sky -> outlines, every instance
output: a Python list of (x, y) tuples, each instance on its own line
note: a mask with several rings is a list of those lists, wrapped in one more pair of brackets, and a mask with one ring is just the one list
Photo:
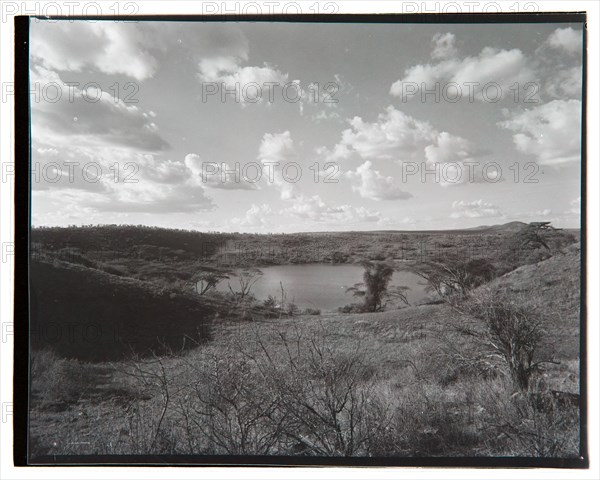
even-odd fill
[(582, 35), (581, 24), (374, 24), (143, 22), (32, 20), (30, 32), (30, 69), (32, 160), (32, 225), (139, 224), (192, 230), (260, 233), (365, 230), (421, 230), (463, 228), (519, 221), (549, 221), (562, 229), (580, 226)]

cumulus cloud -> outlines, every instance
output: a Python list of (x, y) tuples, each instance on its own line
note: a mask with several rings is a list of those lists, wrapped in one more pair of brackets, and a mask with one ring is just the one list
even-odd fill
[(90, 153), (80, 149), (66, 149), (43, 146), (35, 146), (31, 153), (32, 167), (31, 172), (32, 190), (36, 191), (63, 190), (82, 190), (92, 192), (106, 192), (107, 188), (102, 178), (111, 178), (115, 175), (108, 169), (109, 165), (98, 162), (95, 156)]
[(583, 74), (581, 64), (570, 68), (554, 70), (552, 74), (548, 76), (548, 80), (545, 86), (546, 93), (553, 98), (560, 99), (575, 98), (580, 98), (582, 91), (582, 80)]
[(82, 21), (43, 21), (32, 22), (31, 31), (30, 52), (33, 62), (37, 62), (52, 70), (77, 72), (92, 69), (108, 74), (123, 74), (140, 81), (153, 77), (160, 69), (160, 56), (168, 55), (169, 49), (188, 49), (194, 57), (198, 58), (219, 56), (227, 54), (246, 60), (248, 53), (248, 41), (239, 28), (234, 25), (218, 25), (204, 24), (200, 30), (193, 22), (174, 23), (156, 22), (123, 22), (101, 21), (90, 22)]
[(271, 208), (268, 204), (259, 205), (253, 204), (252, 205), (243, 218), (234, 217), (232, 220), (232, 224), (246, 227), (264, 227), (269, 226), (268, 216), (272, 214), (273, 212)]
[(565, 28), (558, 28), (547, 38), (547, 45), (552, 48), (562, 50), (570, 54), (576, 54), (580, 55), (582, 51), (583, 41), (583, 35), (581, 30), (575, 30), (571, 27)]
[(569, 207), (568, 213), (579, 215), (581, 214), (581, 197), (577, 197), (577, 198), (570, 202), (570, 209)]
[(453, 218), (487, 218), (504, 217), (500, 210), (496, 205), (486, 202), (481, 199), (478, 200), (469, 202), (461, 200), (455, 201), (451, 204), (454, 211), (449, 215)]
[(542, 93), (552, 99), (581, 99), (582, 93), (582, 80), (583, 74), (581, 61), (582, 57), (582, 46), (583, 34), (582, 30), (576, 30), (571, 27), (555, 29), (535, 52), (536, 63), (539, 73), (539, 77), (543, 79), (541, 86)]
[(331, 120), (340, 121), (343, 119), (338, 112), (334, 110), (330, 109), (321, 109), (315, 114), (311, 117), (314, 122), (319, 123)]
[(163, 214), (167, 213), (190, 212), (212, 210), (215, 206), (210, 198), (205, 195), (204, 189), (200, 186), (187, 182), (183, 184), (167, 184), (141, 182), (134, 184), (113, 185), (112, 194), (104, 195), (96, 201), (90, 202), (89, 206), (101, 211), (120, 212), (138, 212)]
[(499, 123), (501, 127), (516, 132), (513, 136), (513, 140), (518, 150), (526, 154), (535, 156), (541, 165), (558, 165), (573, 162), (579, 162), (581, 158), (581, 102), (577, 100), (554, 100), (546, 104), (512, 115), (509, 119)]
[(37, 191), (38, 195), (36, 201), (58, 200), (64, 205), (71, 205), (79, 211), (124, 213), (131, 212), (157, 214), (204, 211), (213, 209), (214, 205), (211, 199), (205, 195), (204, 189), (200, 186), (188, 181), (173, 183), (165, 183), (154, 181), (150, 181), (140, 174), (135, 174), (130, 182), (116, 181), (112, 177), (113, 172), (108, 172), (91, 178), (97, 178), (99, 187), (95, 187), (96, 181), (87, 182), (84, 187), (82, 183), (79, 188), (59, 184), (43, 191)]
[(199, 75), (201, 80), (207, 82), (224, 82), (229, 88), (238, 85), (246, 85), (250, 83), (256, 83), (262, 86), (268, 82), (287, 83), (288, 75), (281, 72), (265, 63), (262, 67), (252, 66), (241, 66), (239, 57), (217, 57), (215, 58), (207, 58), (200, 61), (199, 66)]
[(425, 147), (425, 154), (426, 158), (429, 163), (437, 163), (460, 162), (467, 160), (473, 156), (476, 152), (476, 147), (472, 142), (459, 136), (453, 135), (447, 132), (442, 132), (437, 135), (434, 144)]
[[(483, 162), (482, 159), (488, 152), (479, 148), (472, 142), (462, 137), (445, 132), (440, 132), (432, 144), (425, 148), (425, 155), (427, 163), (427, 169), (436, 172), (436, 181), (442, 186), (458, 185), (468, 183), (480, 183), (484, 182), (493, 183), (500, 180), (499, 165), (493, 162)], [(432, 176), (425, 174), (426, 180)]]
[(357, 116), (350, 121), (352, 128), (342, 131), (342, 140), (331, 149), (321, 147), (317, 149), (317, 154), (325, 161), (334, 161), (345, 160), (355, 153), (369, 162), (364, 164), (355, 172), (350, 173), (346, 176), (356, 181), (354, 188), (365, 198), (381, 199), (396, 198), (407, 198), (390, 177), (384, 177), (372, 169), (374, 161), (393, 160), (398, 163), (421, 162), (425, 159), (429, 167), (438, 172), (436, 180), (442, 186), (484, 181), (483, 169), (485, 167), (486, 181), (493, 181), (495, 168), (477, 160), (488, 152), (477, 147), (473, 142), (448, 132), (439, 132), (427, 122), (420, 121), (390, 106), (372, 123), (365, 122)]
[(283, 169), (297, 160), (297, 152), (290, 131), (285, 131), (282, 133), (265, 133), (259, 147), (258, 160), (263, 164), (265, 175), (268, 179), (269, 185), (273, 185), (280, 189), (281, 199), (288, 199), (292, 198), (295, 192), (295, 183), (289, 180), (295, 178), (297, 173), (293, 167), (289, 168), (288, 179), (285, 178)]
[(153, 117), (136, 105), (126, 103), (108, 93), (94, 87), (89, 87), (84, 90), (64, 83), (58, 74), (39, 66), (33, 66), (30, 73), (32, 84), (53, 85), (53, 90), (46, 88), (46, 95), (32, 102), (32, 136), (37, 141), (54, 145), (73, 145), (97, 147), (111, 145), (146, 152), (155, 152), (169, 149), (169, 144), (162, 137)]
[(469, 99), (471, 87), (475, 99), (484, 100), (490, 97), (495, 98), (498, 93), (495, 88), (483, 94), (485, 86), (495, 83), (503, 90), (507, 90), (516, 82), (523, 84), (536, 79), (535, 71), (531, 64), (531, 60), (520, 50), (515, 48), (510, 50), (486, 47), (476, 56), (468, 56), (461, 59), (457, 57), (457, 53), (454, 47), (454, 37), (450, 34), (441, 35), (437, 34), (434, 38), (434, 48), (432, 52), (432, 57), (436, 62), (412, 66), (405, 70), (404, 77), (391, 85), (390, 94), (394, 96), (408, 98), (405, 84), (415, 84), (422, 93), (426, 89), (432, 92), (437, 84), (441, 92), (446, 85), (455, 84), (459, 86), (447, 91), (454, 98), (456, 92), (461, 92), (460, 98)]
[(516, 218), (521, 218), (521, 219), (525, 218), (530, 219), (538, 219), (551, 216), (553, 213), (551, 209), (542, 209), (538, 210), (528, 211), (513, 213), (512, 216)]
[(352, 181), (352, 189), (360, 194), (364, 198), (376, 200), (391, 200), (406, 199), (412, 197), (411, 194), (403, 190), (401, 185), (391, 176), (384, 176), (379, 171), (372, 169), (372, 161), (366, 161), (355, 170), (346, 172), (346, 177)]
[(241, 66), (242, 61), (241, 57), (222, 56), (201, 59), (198, 66), (198, 77), (203, 82), (213, 82), (222, 83), (222, 88), (236, 92), (236, 97), (240, 103), (259, 103), (270, 96), (264, 91), (270, 87), (266, 84), (272, 83), (281, 86), (287, 83), (288, 73), (283, 73), (276, 68), (266, 63), (261, 66)]
[(432, 42), (433, 47), (431, 57), (435, 60), (449, 58), (456, 56), (457, 52), (455, 45), (455, 35), (451, 33), (438, 33), (433, 36)]
[(257, 189), (256, 183), (248, 180), (242, 175), (243, 169), (241, 165), (234, 167), (225, 162), (220, 163), (204, 161), (200, 156), (194, 153), (186, 154), (184, 161), (185, 165), (191, 172), (196, 182), (200, 183), (207, 188), (234, 190), (250, 190)]
[(350, 120), (351, 128), (343, 131), (341, 141), (334, 148), (334, 153), (339, 152), (337, 156), (342, 158), (347, 157), (349, 151), (354, 151), (365, 159), (384, 159), (401, 161), (407, 159), (413, 159), (415, 154), (422, 155), (423, 149), (435, 139), (437, 133), (429, 123), (417, 120), (390, 105), (384, 113), (380, 114), (376, 122), (371, 123), (363, 121), (361, 117), (357, 116)]
[(315, 148), (315, 152), (318, 157), (324, 162), (331, 162), (336, 163), (348, 159), (352, 155), (352, 151), (348, 145), (340, 143), (338, 143), (331, 149), (324, 146), (320, 146)]
[(151, 154), (141, 154), (136, 156), (136, 164), (139, 170), (139, 175), (141, 179), (160, 183), (171, 184), (175, 184), (191, 180), (192, 173), (185, 163), (180, 161), (175, 161), (168, 159), (163, 159)]
[(61, 71), (80, 71), (86, 67), (92, 67), (109, 74), (124, 74), (142, 81), (152, 76), (157, 68), (157, 61), (148, 49), (149, 39), (139, 24), (103, 21), (95, 22), (70, 22), (64, 21), (52, 22), (42, 21), (32, 24), (30, 52), (33, 58), (43, 63), (46, 67)]
[(385, 220), (379, 212), (363, 207), (355, 207), (347, 204), (338, 206), (333, 206), (323, 201), (319, 195), (309, 196), (301, 195), (294, 199), (293, 205), (281, 211), (284, 214), (290, 214), (296, 217), (306, 220), (310, 220), (314, 222), (339, 223), (345, 223), (349, 224), (367, 222), (380, 222)]
[(214, 208), (212, 200), (206, 196), (202, 183), (184, 163), (149, 154), (141, 154), (122, 149), (81, 147), (77, 146), (63, 147), (53, 147), (35, 146), (32, 151), (32, 161), (35, 168), (33, 172), (33, 190), (49, 199), (63, 197), (74, 200), (78, 209), (91, 211), (161, 213), (202, 211)]

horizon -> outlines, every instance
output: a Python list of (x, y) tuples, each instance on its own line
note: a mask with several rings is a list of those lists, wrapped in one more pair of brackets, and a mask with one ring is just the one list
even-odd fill
[(315, 233), (349, 231), (420, 231), (459, 230), (514, 221), (549, 221), (557, 228), (581, 228), (581, 124), (583, 37), (582, 24), (552, 23), (516, 24), (326, 24), (246, 23), (37, 21), (31, 24), (30, 61), (32, 144), (32, 226), (55, 226), (120, 223), (161, 227), (251, 233)]
[[(227, 234), (250, 235), (279, 235), (326, 234), (330, 233), (334, 234), (353, 233), (421, 233), (448, 232), (473, 231), (489, 229), (496, 229), (517, 223), (525, 225), (536, 223), (547, 223), (534, 221), (528, 222), (523, 222), (518, 220), (501, 224), (485, 225), (479, 225), (475, 227), (448, 229), (398, 230), (393, 229), (375, 230), (333, 230), (311, 231), (270, 232), (269, 231), (261, 232), (226, 231), (189, 229), (173, 227), (165, 227), (150, 225), (136, 224), (92, 224), (70, 225), (42, 225), (38, 226), (32, 225), (31, 229), (46, 229), (59, 228), (63, 229), (76, 228), (100, 228), (109, 227), (154, 228), (168, 230), (180, 230), (188, 232), (207, 234)], [(557, 230), (581, 230), (581, 226), (561, 228), (550, 225)]]

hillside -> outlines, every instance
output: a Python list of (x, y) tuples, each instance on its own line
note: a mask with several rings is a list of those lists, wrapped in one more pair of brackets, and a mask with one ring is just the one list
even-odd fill
[[(134, 353), (144, 353), (151, 349), (162, 351), (165, 343), (174, 350), (184, 347), (193, 347), (195, 343), (209, 339), (209, 325), (222, 314), (235, 319), (243, 313), (241, 309), (233, 310), (220, 299), (200, 297), (194, 293), (168, 288), (134, 279), (110, 274), (99, 270), (65, 262), (56, 261), (52, 263), (33, 261), (31, 265), (31, 310), (30, 335), (33, 349), (50, 348), (61, 356), (91, 361), (120, 360)], [(260, 307), (250, 307), (248, 313), (261, 313)]]
[[(159, 355), (140, 360), (92, 364), (58, 358), (44, 351), (34, 355), (32, 420), (31, 424), (33, 455), (49, 461), (52, 455), (175, 453), (193, 454), (222, 453), (329, 455), (355, 454), (377, 456), (578, 456), (579, 415), (573, 404), (553, 402), (552, 391), (578, 399), (579, 385), (578, 337), (579, 245), (573, 245), (549, 259), (521, 267), (474, 291), (475, 296), (485, 289), (508, 294), (537, 308), (543, 329), (539, 358), (552, 358), (533, 387), (538, 391), (531, 398), (545, 401), (540, 408), (517, 392), (501, 362), (493, 370), (479, 368), (473, 359), (486, 352), (478, 339), (456, 329), (469, 320), (447, 304), (421, 305), (381, 313), (310, 316), (244, 322), (222, 319), (206, 329), (209, 341), (180, 355)], [(163, 319), (161, 334), (195, 326), (184, 319), (187, 314), (208, 319), (213, 306), (168, 297), (167, 306), (160, 307), (157, 295), (138, 283), (85, 269), (33, 265), (44, 286), (37, 286), (37, 300), (54, 301), (44, 318), (56, 322), (65, 311), (64, 304), (94, 285), (104, 285), (83, 311), (87, 322), (107, 321), (114, 326), (135, 322), (135, 337), (151, 340), (152, 324)], [(339, 438), (329, 435), (335, 422), (345, 426), (344, 430)], [(129, 305), (122, 314), (110, 305), (116, 299)], [(300, 415), (304, 422), (289, 421), (277, 414)], [(276, 437), (270, 437), (273, 419), (277, 421)], [(272, 443), (261, 443), (260, 438), (273, 438)], [(331, 412), (331, 401), (340, 406)], [(152, 322), (138, 323), (147, 316)]]

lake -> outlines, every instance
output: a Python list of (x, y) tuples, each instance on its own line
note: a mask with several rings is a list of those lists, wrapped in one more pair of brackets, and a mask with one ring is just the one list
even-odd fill
[[(293, 302), (301, 308), (311, 307), (320, 309), (324, 311), (335, 311), (337, 308), (361, 300), (353, 298), (352, 293), (347, 293), (346, 289), (361, 281), (364, 270), (360, 265), (297, 264), (299, 265), (288, 265), (272, 266), (261, 268), (263, 274), (253, 287), (251, 292), (261, 301), (272, 295), (276, 298), (281, 298), (280, 282), (282, 282), (288, 302)], [(395, 272), (389, 286), (406, 286), (411, 288), (406, 293), (409, 302), (413, 305), (423, 300), (426, 294), (422, 279), (412, 272)], [(226, 283), (230, 282), (234, 291), (239, 291), (239, 284), (236, 277), (220, 282), (217, 286), (218, 291), (229, 291)]]

